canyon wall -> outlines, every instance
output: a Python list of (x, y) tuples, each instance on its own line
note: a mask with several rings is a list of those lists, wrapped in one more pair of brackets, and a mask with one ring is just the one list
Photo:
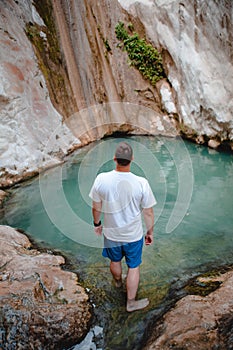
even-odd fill
[(176, 105), (179, 118), (187, 132), (190, 128), (200, 139), (201, 135), (208, 138), (215, 138), (220, 141), (233, 140), (233, 90), (232, 86), (233, 72), (233, 4), (231, 0), (214, 1), (216, 0), (204, 1), (196, 0), (186, 1), (158, 0), (160, 1), (142, 0), (137, 1), (129, 0), (119, 0), (123, 7), (133, 16), (139, 18), (145, 27), (148, 39), (156, 46), (163, 50), (168, 79), (176, 96)]
[[(175, 136), (179, 134), (189, 137), (200, 143), (206, 143), (215, 140), (217, 145), (226, 142), (231, 145), (233, 140), (232, 101), (232, 79), (233, 75), (232, 60), (232, 4), (230, 0), (208, 2), (196, 0), (183, 3), (175, 0), (145, 1), (121, 0), (102, 0), (97, 2), (93, 0), (44, 0), (33, 4), (32, 0), (16, 1), (11, 0), (0, 2), (0, 172), (1, 186), (6, 187), (51, 165), (61, 162), (64, 156), (76, 148), (117, 131), (158, 135)], [(161, 52), (165, 74), (163, 79), (152, 85), (149, 80), (142, 77), (140, 71), (130, 65), (128, 56), (116, 36), (115, 27), (121, 21), (132, 37), (135, 31), (140, 38), (144, 38)]]
[[(26, 34), (26, 23), (38, 23), (39, 26), (44, 26), (43, 21), (30, 1), (25, 1), (18, 4), (13, 1), (1, 1), (0, 6), (0, 176), (2, 185), (10, 185), (19, 180), (25, 175), (34, 174), (41, 168), (60, 162), (60, 155), (68, 153), (66, 152), (79, 142), (62, 122), (62, 117), (52, 105), (46, 84), (45, 78), (40, 68), (31, 43)], [(40, 35), (43, 36), (42, 30)]]

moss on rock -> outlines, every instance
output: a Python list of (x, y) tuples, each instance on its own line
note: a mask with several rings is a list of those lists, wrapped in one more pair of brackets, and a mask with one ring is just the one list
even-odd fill
[(35, 6), (38, 12), (45, 24), (45, 26), (41, 26), (36, 23), (29, 22), (26, 26), (26, 33), (33, 46), (38, 62), (39, 67), (45, 78), (52, 102), (57, 110), (65, 117), (67, 117), (77, 111), (77, 109), (67, 73), (66, 65), (60, 47), (59, 37), (56, 26), (55, 19), (53, 13), (53, 8), (50, 0), (41, 0), (40, 2), (36, 2)]

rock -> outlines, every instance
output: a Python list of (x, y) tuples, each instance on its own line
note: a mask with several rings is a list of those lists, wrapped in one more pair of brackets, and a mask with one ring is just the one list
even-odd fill
[[(176, 303), (175, 307), (168, 312), (160, 323), (154, 326), (154, 332), (147, 344), (143, 349), (146, 350), (165, 350), (174, 349), (193, 350), (200, 349), (204, 350), (215, 349), (230, 349), (231, 334), (232, 326), (232, 314), (233, 302), (232, 298), (233, 292), (233, 270), (221, 275), (213, 279), (222, 283), (220, 287), (208, 295), (204, 297), (196, 295), (188, 295)], [(203, 279), (198, 282), (205, 282)]]
[(32, 349), (62, 349), (66, 346), (72, 345), (80, 341), (87, 332), (88, 328), (88, 323), (91, 317), (90, 306), (88, 302), (88, 296), (83, 289), (77, 282), (77, 276), (73, 273), (62, 270), (61, 265), (65, 263), (64, 257), (45, 253), (40, 253), (37, 249), (32, 249), (30, 241), (26, 236), (7, 226), (0, 226), (0, 238), (1, 272), (0, 277), (1, 333), (2, 341), (5, 349), (15, 348)]
[(0, 190), (0, 207), (1, 209), (4, 200), (8, 195), (8, 193), (2, 190)]
[(212, 139), (211, 138), (208, 142), (208, 147), (215, 149), (217, 149), (220, 145), (221, 143), (219, 141)]
[(168, 114), (177, 114), (176, 106), (175, 106), (172, 89), (171, 88), (169, 84), (164, 80), (162, 82), (161, 80), (159, 91), (160, 89), (161, 100), (163, 107)]
[(205, 139), (204, 139), (203, 135), (199, 135), (195, 138), (197, 139), (195, 140), (197, 144), (204, 144), (205, 143)]

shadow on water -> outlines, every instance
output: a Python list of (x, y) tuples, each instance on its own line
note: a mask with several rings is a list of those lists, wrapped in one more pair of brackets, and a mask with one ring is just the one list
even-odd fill
[[(189, 279), (199, 274), (214, 268), (232, 264), (233, 234), (232, 236), (233, 220), (232, 216), (233, 208), (233, 161), (231, 155), (218, 152), (177, 139), (135, 136), (126, 139), (134, 148), (135, 160), (132, 166), (132, 171), (148, 178), (158, 203), (155, 209), (155, 242), (153, 246), (144, 248), (138, 297), (149, 297), (150, 303), (147, 309), (130, 314), (125, 311), (126, 294), (125, 289), (117, 290), (112, 284), (108, 262), (101, 256), (101, 245), (92, 240), (93, 234), (91, 211), (91, 204), (88, 194), (92, 183), (97, 173), (114, 169), (113, 154), (116, 144), (121, 139), (109, 138), (85, 147), (68, 158), (66, 163), (43, 174), (40, 179), (31, 180), (12, 190), (12, 194), (0, 214), (0, 222), (26, 231), (40, 247), (62, 252), (68, 259), (69, 265), (65, 267), (77, 272), (84, 287), (88, 290), (93, 307), (93, 323), (105, 328), (103, 337), (99, 342), (99, 346), (105, 349), (124, 350), (141, 349), (143, 340), (148, 336), (148, 331), (154, 322), (178, 299), (187, 293), (183, 288)], [(78, 222), (72, 222), (72, 215), (79, 218)]]

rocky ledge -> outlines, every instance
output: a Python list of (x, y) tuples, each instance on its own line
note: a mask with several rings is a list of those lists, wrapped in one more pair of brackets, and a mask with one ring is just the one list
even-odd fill
[(0, 254), (1, 258), (0, 269), (0, 342), (5, 349), (63, 349), (81, 340), (85, 335), (88, 329), (88, 324), (91, 317), (90, 306), (88, 300), (88, 296), (83, 288), (77, 283), (77, 277), (74, 273), (63, 270), (61, 266), (65, 261), (63, 257), (46, 253), (42, 253), (33, 248), (28, 238), (11, 227), (5, 226), (0, 226)]
[[(169, 311), (157, 324), (153, 326), (152, 335), (143, 350), (167, 350), (171, 349), (178, 350), (204, 350), (217, 349), (221, 350), (226, 349), (233, 349), (233, 270), (208, 277), (198, 277), (195, 282), (196, 286), (200, 286), (198, 292), (202, 292), (212, 284), (219, 287), (205, 296), (195, 295), (188, 295), (177, 302), (174, 308)], [(197, 288), (190, 291), (188, 292), (197, 292)]]

